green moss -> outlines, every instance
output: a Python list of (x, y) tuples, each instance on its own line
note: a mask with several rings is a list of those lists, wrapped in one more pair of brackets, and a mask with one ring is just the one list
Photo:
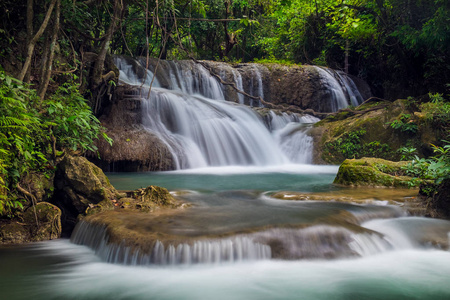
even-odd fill
[[(402, 100), (398, 100), (390, 104), (385, 107), (362, 114), (353, 115), (342, 119), (336, 117), (323, 119), (314, 126), (317, 131), (322, 133), (315, 138), (316, 157), (320, 158), (317, 162), (324, 162), (334, 164), (339, 164), (348, 158), (376, 157), (394, 161), (401, 159), (402, 155), (399, 149), (409, 146), (419, 149), (418, 156), (424, 156), (430, 153), (430, 143), (434, 144), (438, 139), (438, 132), (418, 121), (418, 132), (415, 134), (406, 134), (391, 127), (389, 124), (403, 115), (410, 114)], [(380, 104), (378, 103), (368, 103), (356, 109), (369, 108)], [(414, 118), (419, 120), (419, 116)]]
[(355, 186), (361, 186), (404, 187), (411, 187), (411, 177), (403, 176), (403, 172), (402, 167), (408, 163), (406, 162), (394, 162), (381, 159), (371, 158), (365, 158), (361, 159), (348, 159), (343, 162), (340, 167), (337, 175), (334, 181), (335, 184)]

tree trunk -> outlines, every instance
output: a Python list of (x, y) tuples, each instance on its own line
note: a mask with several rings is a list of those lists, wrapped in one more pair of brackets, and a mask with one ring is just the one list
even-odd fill
[[(26, 23), (27, 29), (27, 45), (29, 45), (33, 37), (33, 21), (34, 15), (33, 0), (27, 0), (27, 25)], [(26, 72), (24, 80), (27, 82), (30, 82), (31, 70), (31, 68), (28, 68), (27, 72)]]
[(19, 80), (23, 81), (25, 76), (27, 72), (30, 67), (31, 62), (35, 46), (38, 40), (41, 36), (45, 30), (48, 24), (53, 10), (57, 0), (52, 0), (45, 17), (43, 22), (40, 27), (38, 31), (31, 40), (28, 45), (27, 54), (26, 60), (22, 69), (18, 77)]
[(347, 37), (345, 47), (345, 73), (348, 74), (349, 70), (349, 41)]
[(107, 30), (105, 34), (105, 38), (102, 42), (98, 56), (94, 66), (92, 78), (92, 90), (96, 90), (102, 82), (102, 78), (104, 65), (109, 46), (116, 28), (116, 24), (119, 19), (123, 7), (122, 6), (121, 0), (114, 0), (114, 10), (111, 21)]
[[(224, 56), (228, 56), (229, 53), (237, 42), (237, 40), (233, 33), (230, 34), (228, 31), (228, 26), (227, 22), (223, 22), (225, 38), (225, 49)], [(229, 16), (232, 12), (231, 11), (231, 0), (225, 0), (224, 4), (225, 6), (226, 12), (225, 19), (228, 20)]]
[[(60, 27), (60, 21), (61, 1), (57, 0), (55, 16), (55, 21), (53, 31), (52, 40), (50, 46), (50, 50), (48, 54), (48, 59), (44, 67), (44, 73), (43, 80), (40, 85), (39, 90), (39, 95), (41, 102), (44, 99), (49, 83), (51, 77), (52, 69), (52, 63), (54, 58), (55, 50), (58, 34)], [(47, 55), (45, 52), (44, 55)]]

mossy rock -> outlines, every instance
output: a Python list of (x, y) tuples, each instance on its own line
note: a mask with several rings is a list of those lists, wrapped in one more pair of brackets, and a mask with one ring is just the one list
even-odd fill
[(25, 212), (23, 217), (25, 222), (30, 226), (31, 241), (41, 241), (55, 239), (60, 238), (62, 230), (61, 221), (61, 210), (56, 206), (50, 203), (45, 202), (41, 202), (33, 206), (28, 208)]
[[(378, 106), (380, 108), (363, 113), (351, 114), (345, 111), (339, 113), (333, 116), (327, 118), (315, 124), (313, 129), (310, 133), (314, 139), (314, 163), (321, 163), (340, 164), (347, 158), (377, 157), (389, 160), (397, 160), (401, 159), (401, 154), (398, 150), (403, 147), (412, 148), (416, 148), (418, 156), (426, 156), (430, 154), (429, 143), (435, 143), (439, 138), (438, 133), (429, 128), (419, 117), (409, 111), (404, 100), (398, 100), (394, 102), (370, 102), (354, 109), (358, 111), (366, 109), (372, 109)], [(390, 124), (405, 114), (410, 114), (412, 121), (419, 125), (417, 133), (403, 132), (400, 130), (392, 128)], [(349, 137), (358, 135), (358, 138), (353, 140)], [(348, 151), (348, 148), (353, 148), (358, 150), (352, 150)]]
[(40, 202), (33, 206), (28, 208), (23, 215), (23, 222), (11, 221), (0, 225), (0, 243), (7, 244), (17, 244), (49, 240), (60, 238), (62, 230), (61, 223), (61, 210), (53, 204), (45, 202)]
[(145, 212), (149, 212), (153, 211), (158, 208), (164, 207), (171, 208), (175, 208), (180, 205), (176, 201), (166, 188), (161, 187), (157, 186), (148, 186), (147, 188), (143, 188), (132, 191), (127, 193), (127, 197), (121, 198), (117, 203), (120, 208), (132, 209), (136, 209)]
[(411, 177), (405, 176), (402, 167), (406, 166), (409, 162), (394, 162), (382, 159), (372, 158), (363, 158), (361, 159), (346, 159), (341, 165), (333, 184), (336, 184), (350, 186), (361, 186), (384, 187), (402, 187), (406, 188), (411, 187)]
[(8, 222), (10, 223), (0, 224), (0, 244), (19, 244), (28, 242), (30, 237), (29, 230), (22, 224), (17, 223), (19, 222)]
[(86, 215), (89, 210), (93, 210), (97, 212), (104, 210), (113, 209), (113, 201), (120, 197), (120, 193), (111, 185), (108, 179), (101, 169), (83, 157), (67, 156), (58, 164), (55, 179), (55, 192), (53, 201), (63, 212), (63, 227), (70, 232), (76, 224), (79, 215)]

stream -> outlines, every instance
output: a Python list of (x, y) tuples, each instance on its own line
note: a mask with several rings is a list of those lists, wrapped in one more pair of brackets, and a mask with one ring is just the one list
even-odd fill
[[(414, 191), (400, 193), (396, 190), (344, 189), (331, 185), (337, 166), (287, 165), (280, 168), (240, 167), (210, 168), (153, 173), (108, 173), (113, 184), (119, 189), (131, 189), (154, 184), (166, 186), (185, 201), (192, 203), (192, 207), (185, 209), (189, 217), (182, 219), (183, 229), (191, 235), (209, 232), (222, 233), (226, 231), (271, 225), (275, 228), (288, 224), (315, 224), (308, 229), (311, 236), (320, 239), (324, 226), (339, 228), (340, 224), (334, 224), (326, 218), (342, 211), (350, 212), (361, 220), (361, 227), (381, 233), (384, 238), (377, 240), (363, 235), (353, 241), (353, 249), (358, 255), (342, 255), (336, 258), (320, 257), (325, 245), (320, 243), (314, 249), (298, 248), (313, 254), (303, 259), (282, 259), (270, 258), (200, 263), (125, 265), (105, 262), (90, 248), (62, 239), (25, 246), (0, 248), (0, 276), (2, 299), (236, 299), (449, 299), (450, 254), (447, 250), (450, 221), (409, 216), (402, 206), (402, 200)], [(291, 201), (272, 198), (271, 194), (279, 190), (321, 195), (349, 195), (363, 202), (314, 201)], [(277, 231), (274, 235), (283, 235), (287, 232)], [(180, 230), (176, 226), (165, 230)], [(305, 229), (294, 229), (300, 232)]]

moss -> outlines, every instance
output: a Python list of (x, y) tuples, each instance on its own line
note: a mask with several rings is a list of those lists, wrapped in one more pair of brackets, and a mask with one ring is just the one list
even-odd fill
[(407, 162), (393, 162), (381, 159), (371, 158), (365, 158), (361, 159), (348, 159), (343, 162), (340, 167), (337, 175), (334, 181), (335, 184), (354, 186), (364, 186), (387, 187), (404, 187), (406, 188), (411, 186), (411, 177), (400, 175), (403, 174), (402, 166), (406, 166)]

